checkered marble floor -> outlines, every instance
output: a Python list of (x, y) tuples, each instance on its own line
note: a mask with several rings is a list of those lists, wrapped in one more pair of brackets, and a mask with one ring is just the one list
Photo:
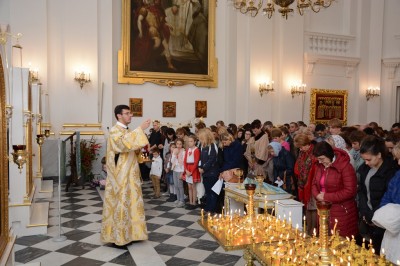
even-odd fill
[(200, 211), (173, 207), (173, 203), (166, 202), (165, 198), (151, 199), (152, 193), (151, 182), (144, 182), (143, 187), (143, 192), (149, 240), (134, 243), (126, 247), (120, 247), (100, 242), (100, 231), (102, 208), (102, 191), (89, 188), (84, 189), (80, 187), (70, 188), (70, 192), (65, 192), (63, 187), (61, 194), (61, 230), (68, 240), (61, 242), (54, 242), (53, 237), (59, 236), (58, 198), (57, 183), (54, 188), (54, 198), (42, 201), (50, 201), (49, 221), (48, 234), (21, 237), (16, 240), (15, 251), (16, 265), (40, 261), (42, 266), (72, 265), (82, 265), (86, 266), (97, 265), (171, 265), (175, 266), (198, 265), (245, 265), (241, 251), (225, 252), (197, 223)]

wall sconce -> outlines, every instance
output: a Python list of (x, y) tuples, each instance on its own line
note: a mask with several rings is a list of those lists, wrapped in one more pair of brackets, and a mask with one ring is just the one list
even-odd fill
[(377, 97), (375, 96), (380, 96), (380, 88), (378, 87), (369, 87), (366, 91), (366, 98), (368, 102), (371, 98)]
[(23, 166), (27, 161), (27, 156), (26, 145), (12, 145), (14, 152), (10, 153), (12, 154), (13, 161), (16, 165), (17, 163), (18, 168), (20, 171), (21, 174)]
[(47, 139), (50, 135), (50, 130), (49, 129), (45, 129), (44, 131), (44, 135)]
[(32, 84), (33, 83), (39, 83), (40, 80), (39, 79), (38, 70), (37, 69), (35, 70), (31, 70), (29, 71)]
[(267, 84), (266, 82), (262, 83), (259, 84), (259, 92), (261, 97), (262, 97), (264, 93), (274, 92), (274, 88), (273, 87), (274, 81), (271, 81), (271, 82)]
[(303, 84), (299, 85), (292, 85), (291, 90), (292, 98), (294, 98), (294, 95), (298, 95), (305, 94), (306, 92), (306, 84)]
[(91, 82), (90, 77), (90, 73), (85, 73), (84, 70), (79, 71), (81, 72), (75, 72), (75, 77), (74, 79), (78, 82), (79, 82), (80, 86), (81, 90), (86, 82), (87, 83)]

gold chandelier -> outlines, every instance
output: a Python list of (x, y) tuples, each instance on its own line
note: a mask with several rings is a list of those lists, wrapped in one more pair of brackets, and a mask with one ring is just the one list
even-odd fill
[[(283, 17), (288, 18), (288, 14), (294, 11), (290, 6), (296, 0), (267, 0), (266, 7), (262, 9), (264, 15), (265, 15), (270, 19), (275, 11), (275, 5), (279, 6), (278, 11)], [(234, 7), (244, 14), (249, 14), (253, 17), (255, 17), (264, 4), (264, 0), (258, 0), (258, 5), (256, 0), (234, 0)], [(300, 15), (303, 15), (306, 9), (310, 9), (317, 14), (322, 8), (328, 8), (334, 0), (297, 0), (297, 8)]]

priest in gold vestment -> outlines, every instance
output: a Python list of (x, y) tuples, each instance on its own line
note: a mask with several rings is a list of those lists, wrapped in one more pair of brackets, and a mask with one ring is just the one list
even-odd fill
[(141, 148), (149, 144), (147, 137), (143, 130), (148, 128), (151, 122), (150, 120), (146, 120), (137, 128), (131, 131), (127, 126), (131, 121), (131, 113), (129, 107), (125, 105), (117, 105), (114, 111), (118, 123), (110, 129), (107, 145), (106, 163), (107, 167), (107, 181), (106, 181), (101, 232), (101, 241), (106, 242), (110, 242), (120, 246), (128, 244), (133, 241), (144, 240), (148, 239), (147, 229), (145, 221), (144, 204), (142, 195), (140, 171), (138, 163), (141, 158), (140, 153)]

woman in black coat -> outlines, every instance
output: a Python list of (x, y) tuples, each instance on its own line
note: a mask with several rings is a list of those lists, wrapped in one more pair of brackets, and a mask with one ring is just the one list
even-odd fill
[(219, 167), (217, 157), (218, 149), (214, 141), (214, 137), (212, 133), (209, 129), (205, 128), (198, 131), (198, 137), (200, 142), (201, 150), (199, 166), (199, 172), (201, 173), (205, 190), (206, 202), (204, 209), (207, 212), (215, 213), (217, 204), (218, 196), (212, 189), (213, 185), (217, 182), (219, 173)]
[(359, 223), (360, 238), (368, 238), (372, 239), (374, 248), (379, 255), (379, 253), (384, 233), (384, 229), (376, 226), (371, 221), (375, 211), (380, 207), (381, 200), (387, 189), (389, 182), (394, 175), (396, 170), (392, 162), (392, 159), (387, 156), (387, 150), (383, 140), (374, 136), (368, 136), (362, 141), (360, 151), (361, 156), (365, 162), (359, 167), (358, 172), (360, 177), (360, 181), (358, 185), (358, 205), (360, 222)]

